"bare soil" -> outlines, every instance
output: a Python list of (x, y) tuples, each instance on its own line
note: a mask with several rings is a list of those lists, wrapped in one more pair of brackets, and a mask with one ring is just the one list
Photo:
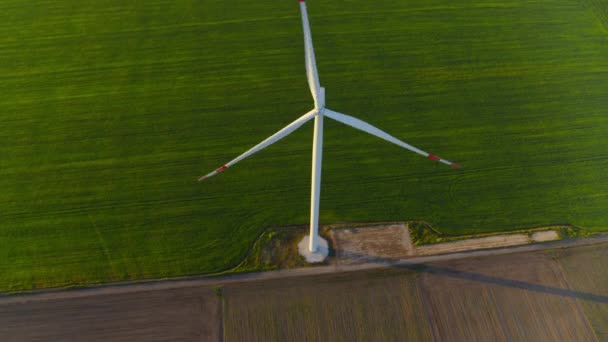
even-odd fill
[(593, 247), (583, 247), (575, 249), (567, 249), (558, 251), (552, 254), (561, 267), (569, 286), (573, 291), (577, 291), (588, 295), (582, 296), (578, 299), (585, 313), (585, 315), (594, 329), (599, 341), (608, 341), (608, 270), (604, 265), (608, 264), (608, 245), (604, 245), (603, 248)]
[(492, 340), (519, 341), (595, 341), (594, 332), (588, 323), (577, 300), (583, 293), (569, 290), (556, 262), (546, 252), (535, 252), (447, 262), (427, 265), (427, 269), (422, 272), (421, 285), (424, 290), (430, 313), (438, 341), (488, 341)]
[(429, 341), (432, 337), (416, 282), (416, 273), (402, 270), (384, 270), (371, 272), (290, 279), (234, 285), (229, 285), (224, 289), (225, 299), (224, 317), (225, 327), (225, 341), (399, 341)]
[(414, 255), (414, 248), (406, 224), (393, 224), (393, 225), (335, 229), (331, 230), (330, 234), (336, 250), (336, 262), (342, 265), (354, 264), (368, 262), (377, 259), (397, 259), (410, 257)]
[(429, 255), (449, 253), (481, 249), (505, 247), (526, 244), (530, 242), (529, 237), (525, 234), (511, 234), (507, 235), (499, 235), (480, 238), (476, 238), (456, 241), (433, 244), (429, 245), (417, 246), (415, 250), (416, 255)]
[(220, 301), (212, 289), (199, 287), (110, 295), (103, 295), (72, 299), (64, 299), (0, 305), (0, 340), (5, 341), (218, 341), (220, 337)]
[[(588, 322), (598, 322), (599, 330), (606, 326), (603, 311), (587, 311), (581, 303), (588, 302), (605, 310), (608, 298), (600, 288), (605, 277), (595, 277), (604, 259), (593, 260), (590, 254), (579, 260), (578, 248), (570, 248), (570, 262), (584, 261), (588, 263), (589, 280), (584, 291), (570, 286), (554, 254), (560, 252), (555, 250), (502, 255), (437, 262), (413, 266), (397, 266), (381, 271), (371, 271), (255, 282), (227, 285), (225, 292), (225, 309), (226, 341), (261, 341), (278, 340), (301, 341), (368, 341), (426, 340), (443, 341), (597, 341), (595, 325)], [(607, 248), (604, 244), (589, 249)]]
[(531, 235), (531, 239), (535, 242), (540, 242), (558, 240), (559, 236), (556, 231), (550, 230), (548, 231), (544, 231), (536, 232)]
[[(506, 247), (526, 244), (533, 242), (527, 234), (508, 234), (469, 239), (418, 246), (413, 246), (407, 223), (378, 226), (334, 229), (329, 231), (335, 250), (336, 264), (342, 265), (358, 264), (380, 260), (386, 261), (409, 258), (409, 257), (442, 254), (482, 249)], [(533, 233), (533, 238), (535, 242), (555, 240), (559, 238), (555, 230)]]

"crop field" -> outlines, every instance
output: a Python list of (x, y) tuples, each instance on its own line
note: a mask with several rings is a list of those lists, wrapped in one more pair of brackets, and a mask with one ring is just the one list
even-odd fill
[[(498, 256), (431, 265), (422, 276), (422, 285), (428, 298), (430, 314), (439, 339), (445, 341), (468, 340), (474, 331), (475, 340), (482, 341), (498, 338), (504, 340), (564, 340), (595, 341), (593, 329), (588, 326), (587, 319), (579, 304), (578, 298), (589, 292), (567, 291), (568, 287), (557, 265), (546, 252)], [(596, 269), (600, 264), (592, 262)], [(596, 304), (603, 307), (607, 304)]]
[(270, 282), (255, 284), (227, 286), (223, 291), (224, 298), (224, 341), (321, 341), (325, 340), (340, 341), (382, 341), (405, 340), (419, 341), (430, 340), (432, 336), (429, 323), (426, 318), (422, 301), (418, 289), (416, 275), (412, 272), (389, 272), (374, 274), (365, 273), (328, 277), (320, 277)]
[[(199, 185), (195, 178), (216, 168), (273, 133), (313, 107), (304, 72), (302, 32), (297, 1), (154, 0), (144, 1), (4, 0), (0, 4), (0, 291), (213, 272), (235, 266), (264, 227), (308, 223), (312, 125), (308, 124), (288, 138), (205, 183)], [(608, 185), (608, 114), (608, 21), (606, 4), (598, 0), (484, 1), (308, 1), (321, 82), (327, 89), (327, 107), (361, 118), (418, 147), (465, 166), (456, 171), (329, 120), (325, 132), (321, 223), (422, 219), (445, 233), (469, 233), (568, 223), (594, 230), (607, 229)]]
[(229, 285), (224, 288), (223, 315), (224, 341), (256, 340), (260, 341), (275, 340), (304, 341), (331, 340), (341, 341), (398, 340), (452, 341), (523, 340), (546, 341), (562, 340), (583, 341), (604, 341), (606, 336), (606, 313), (608, 309), (608, 291), (605, 273), (601, 268), (606, 259), (606, 244), (566, 249), (462, 259), (379, 271), (274, 280), (254, 283)]
[(606, 341), (608, 292), (606, 273), (602, 268), (608, 257), (608, 242), (593, 245), (500, 255), (458, 258), (431, 263), (372, 270), (267, 279), (233, 278), (165, 282), (105, 287), (75, 291), (51, 291), (32, 295), (0, 297), (0, 335), (5, 340), (64, 340), (121, 341), (192, 340), (215, 341), (385, 341), (404, 340), (427, 341), (547, 340)]
[(603, 341), (608, 340), (608, 273), (604, 266), (608, 260), (608, 248), (587, 248), (576, 250), (566, 250), (558, 253), (558, 259), (569, 285), (571, 289), (578, 291), (603, 295), (605, 300), (602, 302), (587, 300), (581, 300), (581, 305), (591, 325), (594, 329), (598, 340)]
[(221, 301), (211, 288), (199, 287), (195, 288), (167, 289), (162, 291), (148, 291), (114, 294), (87, 296), (79, 298), (57, 298), (39, 301), (35, 300), (22, 303), (0, 303), (0, 335), (3, 341), (219, 341), (221, 336)]

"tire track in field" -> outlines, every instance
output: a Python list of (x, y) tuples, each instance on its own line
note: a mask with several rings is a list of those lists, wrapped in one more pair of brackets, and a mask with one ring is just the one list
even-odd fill
[[(450, 190), (448, 191), (451, 198), (456, 197), (455, 193), (456, 186), (467, 179), (473, 178), (481, 174), (489, 172), (502, 172), (520, 169), (524, 168), (522, 165), (503, 165), (501, 166), (494, 166), (475, 168), (469, 168), (464, 170), (455, 176), (451, 171), (441, 172), (435, 175), (429, 177), (427, 173), (422, 172), (409, 174), (407, 175), (409, 179), (440, 179), (451, 178), (452, 180), (448, 186)], [(403, 179), (404, 175), (389, 175), (387, 176), (376, 176), (364, 178), (354, 178), (346, 180), (340, 180), (332, 182), (332, 184), (327, 184), (326, 188), (332, 188), (341, 185), (367, 185), (381, 182), (398, 181)], [(577, 164), (585, 162), (608, 160), (608, 155), (600, 156), (586, 157), (573, 159), (560, 163), (561, 165), (566, 164)], [(542, 162), (526, 163), (525, 168), (553, 166), (556, 164), (552, 161), (546, 161)]]
[[(0, 215), (0, 218), (12, 219), (23, 218), (39, 218), (51, 215), (65, 215), (83, 213), (102, 210), (139, 209), (154, 206), (164, 206), (172, 204), (187, 203), (192, 203), (202, 201), (207, 201), (214, 202), (227, 196), (221, 192), (214, 194), (203, 193), (199, 195), (186, 198), (164, 199), (155, 199), (124, 201), (111, 201), (101, 204), (96, 204), (60, 209), (55, 209), (38, 211), (34, 213), (25, 211)], [(301, 190), (309, 187), (307, 184), (303, 185), (293, 185), (285, 187), (265, 188), (251, 192), (247, 195), (249, 198), (258, 197), (270, 197), (297, 189)]]
[(458, 187), (466, 178), (472, 178), (472, 174), (460, 173), (452, 179), (448, 185), (448, 192), (447, 190), (449, 201), (454, 203), (459, 206), (464, 206), (466, 202), (460, 198), (463, 198), (456, 195)]
[[(188, 198), (172, 199), (168, 200), (164, 199), (153, 199), (141, 201), (133, 201), (109, 203), (52, 210), (47, 210), (35, 212), (19, 212), (0, 215), (0, 217), (8, 219), (27, 218), (40, 218), (49, 215), (60, 214), (58, 215), (84, 213), (100, 210), (123, 209), (139, 209), (155, 205), (163, 205), (194, 202), (207, 200), (212, 201), (224, 198), (224, 194), (213, 195), (205, 194)], [(519, 165), (509, 165), (496, 167), (478, 168), (468, 172), (466, 176), (457, 177), (452, 180), (449, 187), (450, 190), (448, 196), (457, 202), (456, 189), (458, 184), (468, 178), (483, 172), (494, 171), (506, 171), (521, 168)], [(402, 176), (382, 176), (378, 177), (369, 178), (363, 181), (359, 178), (335, 182), (328, 188), (333, 188), (339, 185), (363, 185), (402, 179)], [(287, 188), (262, 189), (249, 194), (250, 197), (257, 196), (261, 196), (265, 197), (280, 194), (286, 191), (305, 188), (308, 185), (287, 185)], [(608, 156), (595, 156), (597, 157), (580, 158), (566, 162), (570, 164), (591, 161), (595, 161), (608, 159)], [(540, 167), (554, 164), (550, 162), (538, 162), (529, 164), (532, 167)], [(453, 175), (447, 172), (433, 177), (438, 178), (453, 177)], [(108, 167), (108, 171), (114, 168)], [(417, 178), (415, 174), (411, 177)], [(182, 165), (178, 161), (177, 165)], [(421, 172), (420, 176), (425, 175)]]
[(589, 10), (593, 15), (596, 20), (603, 26), (604, 30), (608, 33), (608, 4), (603, 0), (579, 0), (583, 7)]
[(90, 213), (87, 216), (95, 232), (103, 253), (113, 273), (118, 274), (116, 271), (116, 268), (110, 255), (109, 249), (107, 247), (98, 226), (96, 225), (91, 216)]
[[(456, 194), (458, 190), (458, 186), (464, 182), (475, 178), (484, 173), (515, 171), (519, 169), (522, 172), (527, 169), (550, 166), (555, 166), (554, 162), (549, 161), (547, 162), (537, 162), (524, 165), (515, 165), (492, 167), (479, 168), (463, 173), (459, 174), (451, 180), (448, 186), (448, 195), (451, 201), (462, 205), (462, 202)], [(578, 164), (586, 162), (591, 162), (608, 160), (608, 155), (606, 156), (598, 156), (575, 159), (560, 163), (560, 165), (569, 164)]]
[[(191, 203), (201, 201), (213, 201), (226, 197), (221, 193), (214, 195), (210, 195), (206, 193), (201, 195), (187, 198), (169, 199), (152, 199), (141, 201), (129, 201), (123, 202), (119, 201), (60, 209), (39, 211), (35, 212), (20, 212), (0, 214), (0, 218), (10, 219), (27, 218), (39, 218), (56, 214), (60, 215), (84, 213), (101, 210), (140, 209), (151, 206), (185, 203)], [(456, 193), (458, 184), (479, 174), (487, 172), (500, 171), (506, 171), (520, 169), (521, 165), (509, 165), (502, 166), (479, 168), (468, 170), (460, 176), (455, 178), (451, 172), (444, 172), (431, 177), (434, 179), (452, 177), (449, 187), (448, 196), (454, 201), (458, 202)], [(327, 184), (326, 189), (329, 189), (341, 186), (355, 185), (359, 186), (372, 184), (380, 182), (386, 182), (404, 179), (403, 176), (395, 175), (379, 176), (362, 179), (356, 178), (340, 181), (335, 181), (331, 184)], [(308, 187), (308, 185), (299, 185), (291, 183), (280, 188), (264, 189), (250, 193), (249, 197), (261, 196), (266, 197), (283, 193), (287, 191), (300, 190)], [(608, 160), (608, 155), (583, 158), (579, 158), (564, 162), (561, 164), (570, 164), (594, 161)], [(541, 167), (555, 164), (551, 162), (537, 162), (528, 164), (527, 167)], [(409, 178), (427, 178), (423, 172), (415, 174), (411, 174)], [(106, 167), (107, 171), (116, 171), (116, 167)], [(175, 165), (185, 165), (176, 160)], [(160, 165), (160, 163), (152, 163), (147, 165)]]
[(422, 271), (417, 280), (417, 286), (420, 297), (427, 321), (430, 327), (431, 332), (433, 337), (433, 341), (440, 341), (438, 327), (435, 319), (433, 315), (428, 296), (424, 279), (426, 274)]

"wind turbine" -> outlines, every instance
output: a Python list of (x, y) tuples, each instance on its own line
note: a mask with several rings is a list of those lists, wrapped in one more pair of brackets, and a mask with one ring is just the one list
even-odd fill
[[(311, 205), (310, 210), (310, 237), (308, 241), (308, 252), (313, 255), (318, 252), (318, 219), (321, 175), (323, 132), (323, 119), (327, 117), (395, 144), (425, 157), (456, 168), (462, 168), (457, 164), (428, 153), (402, 141), (375, 127), (359, 119), (333, 111), (325, 107), (325, 89), (320, 86), (317, 70), (305, 0), (299, 0), (304, 34), (305, 56), (305, 63), (308, 83), (314, 102), (314, 108), (285, 127), (239, 156), (206, 175), (198, 179), (202, 181), (219, 173), (261, 150), (271, 145), (290, 134), (305, 123), (314, 118), (314, 128), (312, 158)], [(324, 257), (316, 260), (322, 260)]]

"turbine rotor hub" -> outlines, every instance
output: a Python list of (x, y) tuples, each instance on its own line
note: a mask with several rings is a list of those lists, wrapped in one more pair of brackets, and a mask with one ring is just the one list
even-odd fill
[(321, 115), (322, 113), (322, 112), (325, 108), (325, 89), (324, 87), (320, 87), (316, 103), (315, 104), (317, 110)]

